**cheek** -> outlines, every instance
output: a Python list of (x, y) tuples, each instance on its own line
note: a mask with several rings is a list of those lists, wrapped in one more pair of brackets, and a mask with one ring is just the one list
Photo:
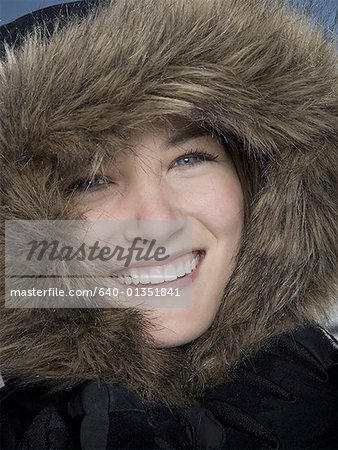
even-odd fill
[(115, 207), (114, 199), (112, 195), (107, 194), (105, 195), (97, 196), (92, 197), (84, 195), (77, 200), (77, 204), (82, 211), (84, 212), (84, 216), (89, 220), (98, 219), (106, 219), (111, 218), (114, 211), (114, 205)]
[(185, 194), (186, 204), (186, 208), (190, 214), (200, 221), (215, 235), (229, 235), (240, 234), (244, 219), (244, 200), (241, 186), (237, 176), (228, 173), (224, 174), (219, 173), (214, 176), (201, 177), (189, 191)]

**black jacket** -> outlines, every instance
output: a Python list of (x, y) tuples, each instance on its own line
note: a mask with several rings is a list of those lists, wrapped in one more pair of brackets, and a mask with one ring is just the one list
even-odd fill
[(338, 449), (338, 341), (320, 326), (306, 326), (277, 337), (269, 347), (243, 362), (237, 367), (233, 381), (225, 383), (207, 392), (200, 406), (169, 409), (161, 405), (152, 408), (142, 403), (136, 393), (116, 385), (93, 381), (85, 382), (70, 390), (48, 397), (44, 388), (19, 389), (15, 387), (16, 379), (5, 380), (5, 387), (1, 389), (1, 449), (61, 450), (72, 449), (236, 449)]

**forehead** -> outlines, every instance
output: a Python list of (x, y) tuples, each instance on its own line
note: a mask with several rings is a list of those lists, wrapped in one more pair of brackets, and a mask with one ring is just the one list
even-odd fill
[(140, 136), (144, 135), (153, 136), (160, 135), (163, 140), (163, 146), (164, 150), (180, 145), (191, 139), (202, 137), (212, 137), (220, 143), (220, 140), (212, 130), (197, 123), (189, 122), (183, 119), (177, 119), (169, 121), (159, 121), (145, 126), (143, 131), (136, 134), (137, 135), (130, 136), (131, 140), (127, 146), (129, 149), (136, 150)]

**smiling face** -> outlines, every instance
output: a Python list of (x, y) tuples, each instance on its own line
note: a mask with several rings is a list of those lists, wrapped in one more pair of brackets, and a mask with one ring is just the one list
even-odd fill
[[(135, 136), (128, 143), (135, 149), (117, 160), (114, 167), (106, 167), (103, 173), (77, 185), (76, 195), (79, 203), (86, 212), (85, 217), (89, 219), (118, 219), (139, 224), (138, 229), (125, 229), (124, 237), (129, 246), (137, 235), (149, 240), (156, 239), (156, 246), (164, 246), (172, 256), (171, 260), (159, 263), (153, 260), (150, 267), (125, 268), (125, 276), (119, 279), (120, 285), (138, 283), (136, 287), (180, 287), (186, 278), (191, 281), (192, 299), (190, 306), (181, 308), (176, 300), (175, 307), (158, 308), (145, 312), (153, 327), (147, 330), (158, 347), (175, 347), (194, 340), (209, 328), (219, 307), (223, 290), (233, 270), (242, 232), (244, 212), (243, 191), (233, 163), (222, 144), (209, 134), (198, 129), (160, 127)], [(188, 220), (191, 226), (191, 238), (190, 249), (185, 243), (185, 224)], [(155, 228), (146, 227), (149, 221), (163, 221), (163, 226)], [(152, 284), (152, 276), (157, 273), (156, 284)], [(130, 267), (141, 264), (132, 260)], [(171, 281), (164, 280), (168, 274), (172, 276)]]

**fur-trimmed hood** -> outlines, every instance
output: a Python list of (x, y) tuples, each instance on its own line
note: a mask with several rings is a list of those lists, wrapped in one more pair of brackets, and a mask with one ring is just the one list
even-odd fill
[[(250, 352), (258, 349), (269, 339), (304, 322), (326, 320), (336, 292), (338, 244), (337, 240), (338, 84), (336, 47), (304, 16), (300, 16), (277, 0), (172, 0), (163, 2), (150, 0), (100, 2), (80, 17), (63, 14), (53, 34), (49, 30), (33, 33), (13, 49), (5, 45), (0, 65), (0, 119), (2, 251), (4, 256), (4, 219), (79, 219), (82, 215), (62, 194), (58, 180), (52, 177), (60, 167), (80, 170), (95, 153), (102, 156), (113, 139), (123, 140), (152, 120), (175, 116), (209, 127), (220, 135), (233, 135), (241, 145), (241, 157), (255, 160), (261, 169), (261, 185), (253, 200), (236, 265), (213, 325), (195, 341), (177, 348), (155, 348), (145, 339), (144, 320), (138, 311), (121, 309), (2, 309), (0, 320), (0, 368), (3, 373), (19, 377), (26, 383), (43, 383), (57, 390), (72, 386), (84, 380), (99, 378), (135, 389), (147, 400), (159, 400), (173, 404), (200, 399), (205, 389), (225, 381), (234, 365)], [(5, 279), (1, 278), (1, 291), (3, 299)], [(10, 43), (4, 27), (1, 35)]]

